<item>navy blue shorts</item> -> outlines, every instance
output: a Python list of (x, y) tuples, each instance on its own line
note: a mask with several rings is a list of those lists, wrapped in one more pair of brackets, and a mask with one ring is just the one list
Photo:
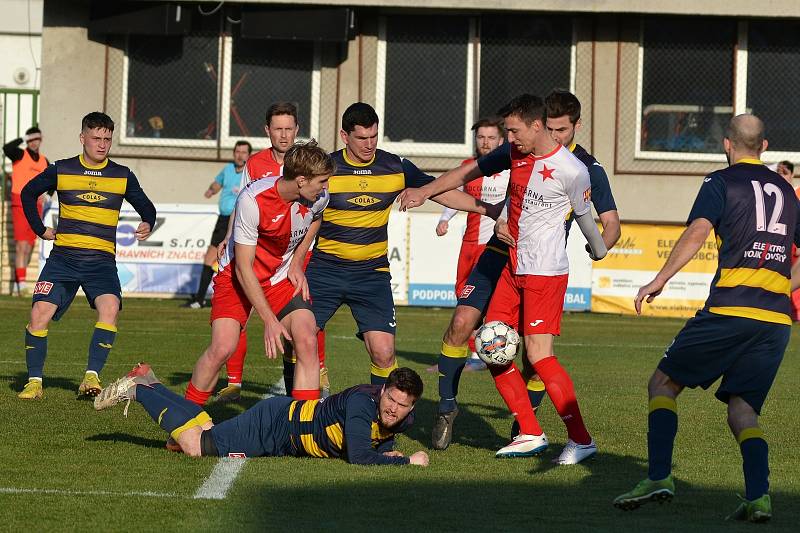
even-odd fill
[(473, 307), (485, 314), (492, 295), (508, 259), (508, 254), (488, 246), (481, 255), (476, 265), (471, 272), (464, 287), (458, 297), (457, 305), (465, 305)]
[(71, 304), (79, 288), (82, 288), (91, 307), (95, 308), (95, 299), (99, 296), (107, 294), (115, 295), (119, 300), (121, 309), (122, 305), (121, 288), (115, 261), (79, 261), (56, 254), (50, 254), (34, 288), (33, 303), (43, 301), (55, 304), (58, 308), (53, 318), (56, 322), (67, 310)]
[(291, 445), (289, 429), (289, 407), (293, 400), (291, 397), (275, 396), (261, 401), (239, 415), (215, 425), (209, 430), (219, 456), (225, 457), (231, 454), (243, 454), (247, 457), (280, 456), (291, 455)]
[(689, 320), (667, 349), (659, 364), (658, 368), (678, 384), (693, 388), (699, 386), (707, 390), (718, 378), (723, 377), (715, 396), (726, 404), (731, 396), (740, 396), (759, 414), (776, 375), (789, 341), (791, 330), (790, 326), (765, 322), (746, 318), (720, 315), (701, 310)]
[(373, 270), (350, 270), (340, 265), (312, 258), (306, 269), (306, 278), (308, 282), (312, 301), (312, 307), (318, 327), (322, 329), (342, 304), (348, 305), (358, 326), (357, 336), (363, 340), (363, 333), (370, 331), (380, 331), (395, 334), (396, 330), (395, 310), (391, 286), (391, 273)]

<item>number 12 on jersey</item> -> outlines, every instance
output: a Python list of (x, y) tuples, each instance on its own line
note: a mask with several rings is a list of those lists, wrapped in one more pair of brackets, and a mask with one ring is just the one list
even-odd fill
[[(784, 197), (779, 187), (772, 183), (767, 183), (762, 187), (759, 181), (754, 180), (750, 182), (754, 188), (756, 207), (756, 227), (757, 231), (765, 231), (776, 234), (786, 235), (786, 225), (782, 223), (778, 222), (782, 213), (784, 204)], [(765, 203), (764, 194), (775, 196), (775, 204), (769, 222), (768, 226), (766, 222)]]

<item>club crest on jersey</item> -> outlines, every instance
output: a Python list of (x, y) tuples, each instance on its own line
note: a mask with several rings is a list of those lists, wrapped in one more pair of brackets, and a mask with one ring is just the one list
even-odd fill
[(459, 293), (459, 298), (466, 298), (474, 291), (475, 287), (476, 286), (470, 285), (465, 285), (460, 294)]
[(53, 282), (44, 281), (36, 282), (33, 293), (34, 295), (38, 294), (47, 295), (50, 293), (53, 286)]
[(95, 192), (87, 192), (76, 196), (85, 201), (90, 203), (94, 203), (108, 199), (102, 195)]
[(591, 188), (587, 188), (583, 193), (583, 196), (584, 202), (590, 202), (591, 200)]
[(367, 189), (369, 184), (367, 180), (365, 179), (361, 179), (363, 180), (360, 180), (358, 185), (360, 190), (364, 191), (365, 190)]
[(349, 199), (348, 198), (347, 202), (360, 206), (368, 206), (373, 205), (380, 202), (380, 199), (367, 195), (360, 195)]

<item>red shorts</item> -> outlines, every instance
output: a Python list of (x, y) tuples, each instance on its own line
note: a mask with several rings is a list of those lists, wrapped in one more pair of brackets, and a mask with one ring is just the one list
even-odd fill
[[(12, 195), (12, 220), (14, 241), (26, 241), (32, 244), (36, 241), (37, 236), (30, 226), (25, 215), (18, 195)], [(43, 208), (43, 202), (39, 201), (37, 206), (40, 218), (41, 217)]]
[(469, 242), (463, 241), (461, 247), (457, 267), (457, 275), (455, 291), (456, 296), (460, 295), (471, 272), (477, 263), (486, 246), (485, 244), (479, 244), (475, 242)]
[[(211, 322), (221, 318), (231, 318), (238, 321), (243, 329), (248, 321), (252, 306), (238, 280), (234, 280), (232, 274), (227, 270), (214, 277), (214, 290), (211, 302)], [(288, 278), (264, 289), (264, 294), (274, 314), (279, 316), (284, 307), (293, 299), (294, 287)]]
[[(568, 279), (568, 274), (553, 276), (529, 275), (513, 275), (509, 266), (505, 266), (489, 305), (486, 316), (486, 322), (500, 320), (510, 325), (524, 336), (535, 334), (548, 334), (559, 335), (564, 301)], [(519, 327), (520, 317), (524, 325), (521, 331)]]

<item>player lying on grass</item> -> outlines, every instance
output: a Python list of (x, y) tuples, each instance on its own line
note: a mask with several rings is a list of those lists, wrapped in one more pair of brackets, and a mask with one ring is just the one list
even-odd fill
[(360, 385), (349, 388), (324, 400), (295, 400), (290, 397), (278, 396), (263, 400), (240, 415), (215, 425), (208, 414), (196, 404), (174, 393), (161, 384), (147, 364), (139, 363), (126, 375), (105, 388), (94, 402), (95, 409), (102, 410), (127, 400), (125, 415), (131, 399), (141, 403), (150, 416), (178, 443), (185, 454), (191, 456), (243, 456), (247, 457), (280, 456), (343, 458), (353, 464), (411, 464), (428, 466), (428, 455), (421, 450), (408, 457), (393, 449), (396, 434), (405, 431), (414, 422), (413, 407), (423, 391), (423, 382), (416, 372), (408, 368), (396, 368), (389, 376), (384, 386)]

